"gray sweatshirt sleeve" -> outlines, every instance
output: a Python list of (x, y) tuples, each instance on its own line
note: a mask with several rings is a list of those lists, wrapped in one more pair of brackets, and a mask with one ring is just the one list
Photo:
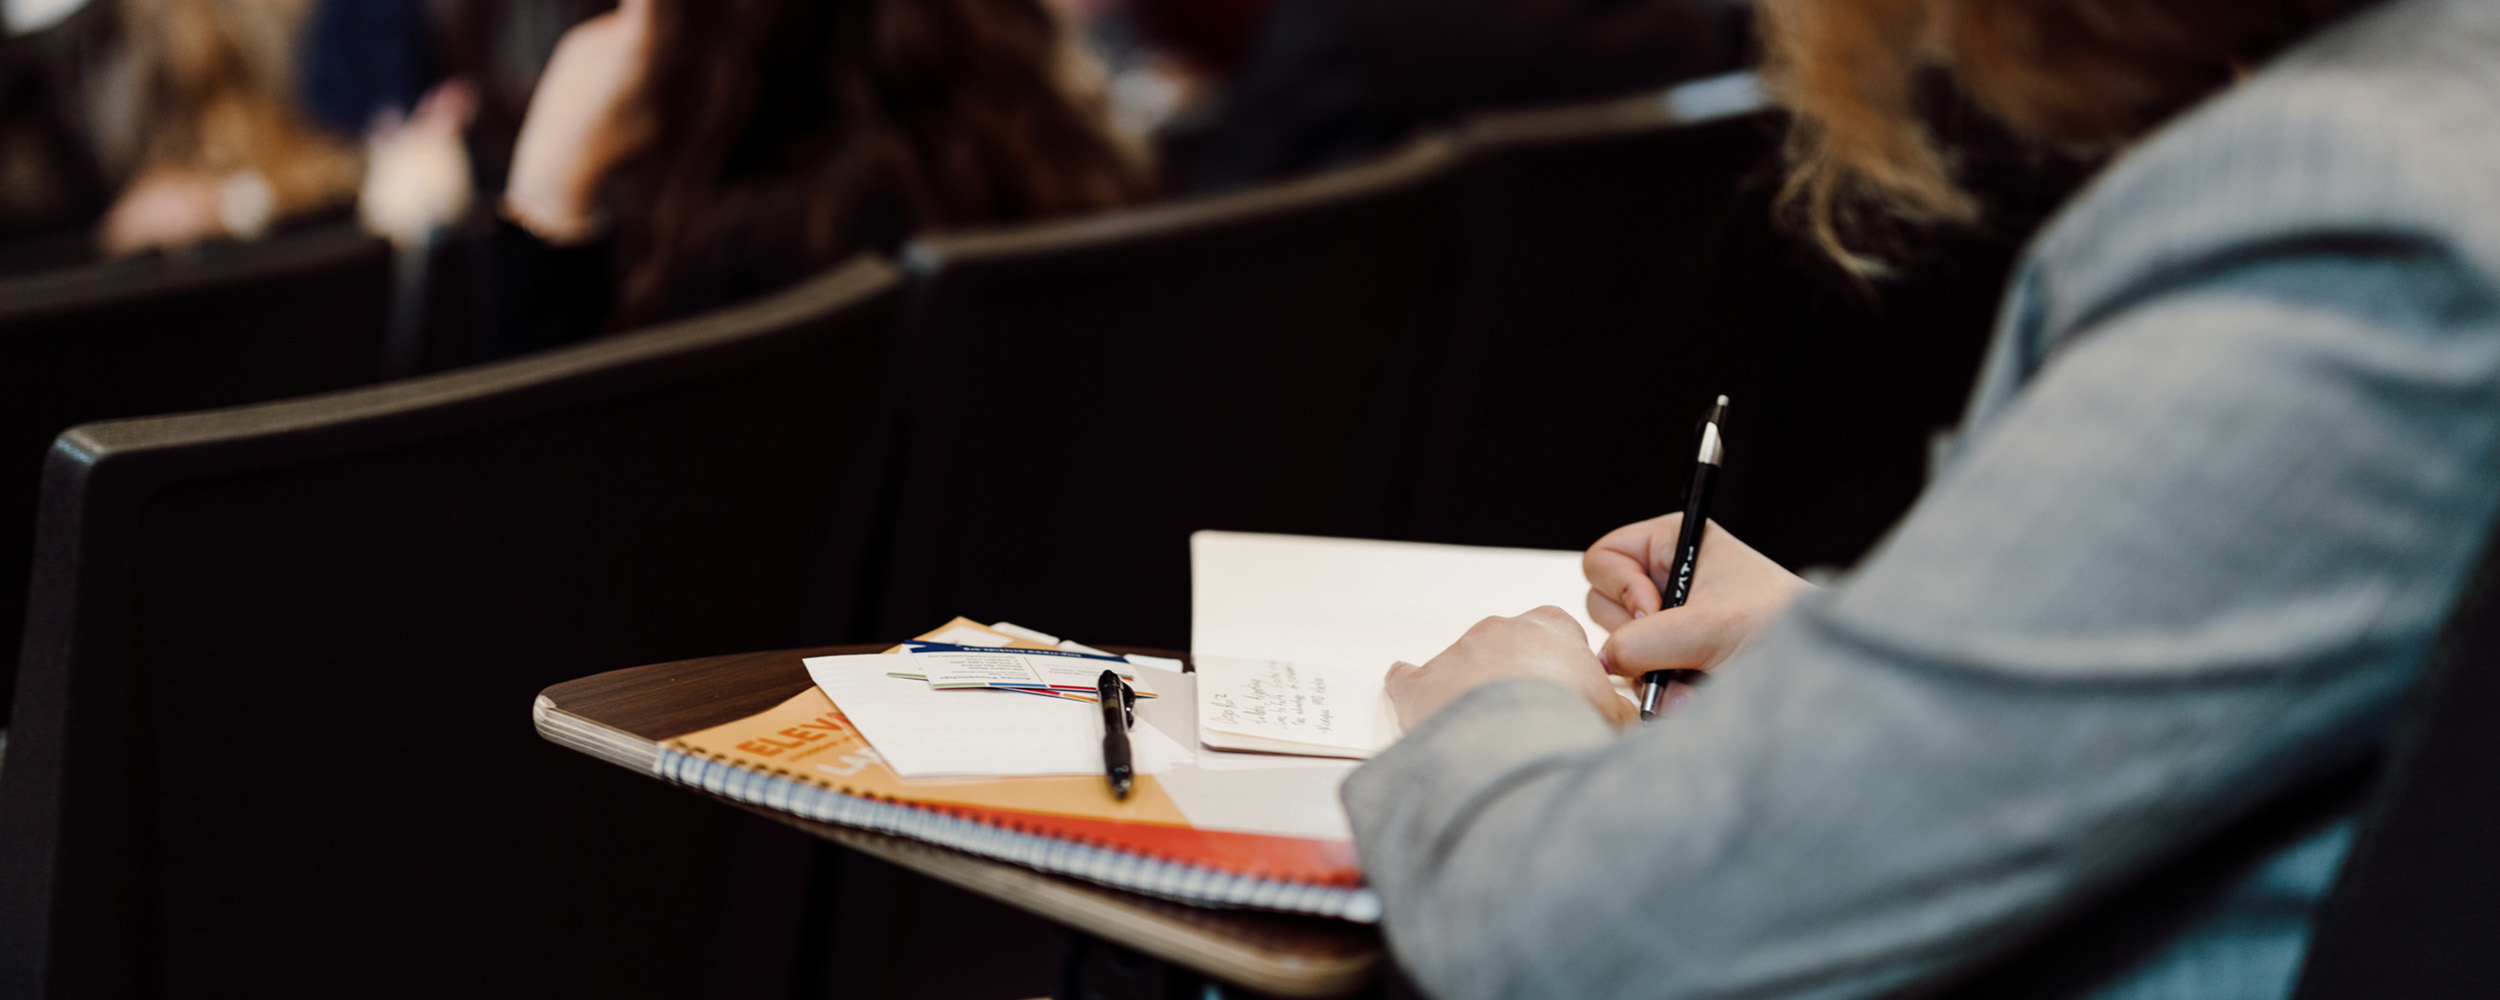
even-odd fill
[(1352, 776), (1343, 790), (1366, 873), (1386, 901), (1387, 939), (1408, 971), (1435, 996), (1866, 997), (1977, 960), (2328, 763), (2349, 760), (2385, 733), (2406, 683), (2424, 662), (2500, 503), (2500, 313), (2487, 280), (2433, 243), (2291, 241), (2217, 256), (2108, 312), (2075, 337), (1983, 429), (1878, 553), (1838, 589), (1809, 596), (1662, 723), (1619, 739), (1565, 689), (1522, 679), (1474, 691)]

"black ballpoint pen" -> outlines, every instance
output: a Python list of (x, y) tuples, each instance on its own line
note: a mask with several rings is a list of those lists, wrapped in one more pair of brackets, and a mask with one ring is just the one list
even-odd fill
[[(1698, 563), (1699, 548), (1708, 518), (1710, 497), (1724, 449), (1720, 429), (1729, 399), (1721, 394), (1704, 420), (1668, 589), (1661, 596), (1662, 610), (1676, 608), (1686, 604)], [(1663, 670), (1644, 673), (1639, 709), (1642, 720), (1656, 716), (1664, 690), (1669, 683), (1697, 683), (1706, 673), (1698, 670)]]
[(1129, 728), (1134, 725), (1135, 693), (1114, 670), (1104, 669), (1098, 677), (1097, 688), (1104, 722), (1103, 752), (1106, 778), (1114, 798), (1124, 800), (1132, 791), (1134, 776)]

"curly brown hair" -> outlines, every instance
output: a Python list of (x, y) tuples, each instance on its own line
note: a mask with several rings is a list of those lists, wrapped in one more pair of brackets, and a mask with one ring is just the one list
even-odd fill
[(135, 174), (156, 167), (184, 167), (220, 173), (249, 169), (258, 172), (271, 187), (274, 214), (281, 218), (345, 204), (353, 199), (363, 170), (359, 151), (314, 129), (298, 111), (289, 84), (302, 5), (231, 0), (120, 0), (120, 20), (134, 71), (136, 109), (112, 144), (121, 166)]
[(2078, 154), (2100, 154), (2144, 133), (2294, 42), (2373, 0), (1759, 0), (1767, 86), (1793, 116), (1788, 144), (1790, 172), (1781, 200), (1783, 211), (1841, 265), (1863, 276), (1883, 273), (1883, 263), (1852, 244), (1858, 231), (1878, 219), (1927, 224), (1975, 221), (1980, 209), (1955, 180), (1951, 151), (1941, 148), (1917, 111), (1920, 80), (1941, 70), (1975, 103), (2023, 137)]
[[(663, 0), (654, 7), (651, 60), (642, 97), (651, 139), (615, 173), (613, 194), (632, 211), (619, 212), (620, 317), (634, 322), (680, 311), (689, 300), (716, 299), (804, 273), (863, 246), (919, 228), (1026, 219), (1106, 208), (1135, 200), (1148, 189), (1139, 160), (1108, 131), (1100, 108), (1068, 81), (1069, 41), (1061, 21), (1039, 0)], [(723, 277), (727, 260), (765, 263), (762, 272)]]

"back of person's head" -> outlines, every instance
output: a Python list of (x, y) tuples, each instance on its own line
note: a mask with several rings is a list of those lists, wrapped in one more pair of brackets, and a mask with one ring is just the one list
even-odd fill
[(308, 5), (302, 0), (120, 0), (135, 85), (133, 113), (123, 127), (116, 158), (131, 173), (169, 166), (221, 174), (249, 171), (269, 186), (278, 216), (343, 202), (353, 195), (360, 168), (352, 149), (323, 137), (307, 124), (293, 102), (291, 83), (298, 39)]
[(1921, 80), (1941, 69), (1979, 106), (2019, 135), (2079, 155), (2102, 154), (2142, 134), (2318, 28), (2373, 0), (1763, 0), (1758, 5), (1768, 54), (1765, 70), (1773, 94), (1796, 116), (1790, 144), (1791, 173), (1784, 203), (1826, 251), (1861, 273), (1879, 272), (1882, 265), (1850, 245), (1853, 237), (1887, 219), (1921, 224), (1972, 221), (1979, 209), (1954, 180), (1950, 152), (1939, 148), (1917, 110)]
[[(1068, 33), (1041, 0), (663, 0), (655, 5), (645, 97), (650, 141), (618, 171), (616, 193), (631, 210), (619, 214), (621, 315), (635, 321), (675, 312), (677, 302), (727, 299), (788, 280), (855, 248), (892, 243), (918, 228), (1028, 219), (1110, 207), (1138, 197), (1145, 187), (1139, 166), (1111, 135), (1098, 108), (1071, 87)], [(779, 274), (755, 269), (758, 260), (783, 261)]]

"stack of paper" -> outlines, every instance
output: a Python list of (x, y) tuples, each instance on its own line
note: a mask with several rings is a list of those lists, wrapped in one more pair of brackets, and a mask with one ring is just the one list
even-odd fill
[[(1153, 688), (1130, 659), (1005, 622), (985, 626), (960, 618), (889, 653), (808, 658), (804, 662), (812, 678), (900, 778), (1100, 775), (1104, 772), (1102, 717), (1096, 698), (1096, 680), (1106, 667), (1122, 675), (1143, 698), (1153, 698)], [(1192, 758), (1191, 752), (1150, 723), (1142, 722), (1131, 733), (1133, 766), (1139, 774), (1158, 774)], [(1179, 662), (1142, 656), (1136, 662), (1163, 669), (1179, 670)]]
[[(804, 661), (810, 676), (893, 770), (904, 778), (1076, 774), (1102, 775), (1104, 767), (1101, 709), (1093, 703), (1061, 698), (1034, 698), (1010, 691), (936, 689), (925, 680), (891, 675), (899, 657), (885, 654), (813, 657)], [(1140, 774), (1158, 774), (1191, 757), (1188, 750), (1150, 724), (1140, 723), (1131, 733), (1134, 766)]]
[(1107, 668), (1123, 679), (1140, 698), (1153, 698), (1157, 695), (1126, 658), (1105, 654), (1086, 654), (1065, 651), (970, 647), (914, 641), (906, 644), (904, 662), (889, 670), (893, 676), (919, 679), (938, 690), (993, 689), (1097, 702), (1100, 675)]

